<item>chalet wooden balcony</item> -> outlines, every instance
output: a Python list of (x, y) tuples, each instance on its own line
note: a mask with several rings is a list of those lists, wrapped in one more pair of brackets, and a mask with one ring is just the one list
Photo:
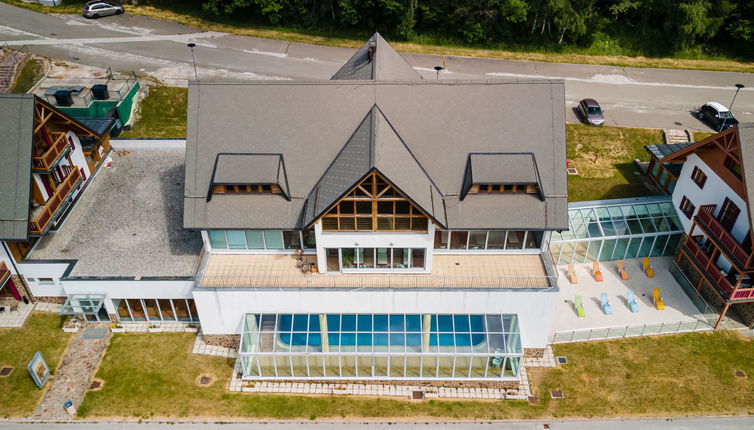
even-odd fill
[(11, 273), (9, 269), (4, 261), (0, 261), (0, 287), (4, 286), (4, 285), (11, 275)]
[(52, 221), (64, 207), (70, 196), (76, 188), (82, 181), (82, 177), (78, 167), (74, 167), (69, 174), (58, 187), (51, 197), (49, 198), (40, 212), (34, 216), (30, 223), (30, 234), (35, 235), (42, 235), (48, 231)]
[(716, 205), (702, 205), (697, 214), (696, 219), (711, 239), (718, 243), (728, 256), (741, 268), (747, 268), (750, 260), (751, 252), (744, 249), (719, 221), (713, 215)]
[(50, 172), (58, 163), (62, 159), (64, 155), (70, 151), (70, 145), (66, 137), (65, 133), (59, 132), (51, 132), (50, 134), (53, 139), (53, 143), (43, 155), (33, 157), (32, 160), (33, 172)]
[(688, 237), (684, 244), (687, 252), (692, 258), (696, 264), (701, 274), (704, 275), (713, 286), (717, 288), (724, 297), (729, 298), (734, 291), (734, 287), (722, 273), (720, 269), (716, 266), (715, 261), (712, 261), (710, 257), (699, 245), (692, 237)]

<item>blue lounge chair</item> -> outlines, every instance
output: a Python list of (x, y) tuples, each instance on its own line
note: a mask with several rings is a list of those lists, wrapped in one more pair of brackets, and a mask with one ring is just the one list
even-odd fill
[(604, 314), (608, 315), (612, 315), (612, 310), (611, 306), (608, 301), (608, 297), (607, 293), (602, 293), (601, 296), (601, 304)]
[(639, 311), (637, 302), (635, 298), (634, 292), (631, 290), (629, 290), (627, 296), (627, 300), (632, 313), (638, 313)]

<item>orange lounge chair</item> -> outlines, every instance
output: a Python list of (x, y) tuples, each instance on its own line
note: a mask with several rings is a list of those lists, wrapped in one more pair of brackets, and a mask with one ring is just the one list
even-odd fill
[(593, 273), (594, 277), (597, 282), (603, 282), (604, 280), (603, 276), (600, 270), (600, 265), (598, 261), (594, 261), (593, 264)]
[(571, 284), (577, 284), (578, 280), (574, 270), (573, 264), (568, 264), (567, 267), (567, 276)]
[(624, 260), (618, 260), (617, 265), (619, 274), (622, 280), (629, 280), (629, 276), (628, 273), (625, 268), (625, 264)]
[(653, 278), (654, 274), (649, 257), (644, 257), (643, 260), (643, 269), (645, 273), (648, 278)]
[(655, 288), (653, 292), (653, 297), (655, 305), (658, 310), (664, 310), (665, 308), (663, 299), (661, 297), (660, 290), (659, 288)]

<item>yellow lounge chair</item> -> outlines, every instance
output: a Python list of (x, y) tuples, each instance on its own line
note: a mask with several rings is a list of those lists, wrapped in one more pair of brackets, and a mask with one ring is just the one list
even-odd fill
[(654, 274), (649, 257), (645, 257), (644, 259), (643, 257), (643, 269), (645, 273), (648, 278), (653, 278)]
[(659, 288), (655, 288), (653, 292), (653, 297), (655, 305), (658, 310), (663, 310), (665, 309), (664, 302), (661, 297), (660, 290)]
[(618, 260), (617, 264), (618, 268), (619, 276), (620, 274), (621, 279), (625, 280), (629, 280), (629, 276), (628, 273), (625, 268), (625, 264), (624, 260)]
[(597, 282), (602, 282), (605, 280), (604, 279), (599, 267), (600, 265), (598, 261), (594, 261), (593, 264), (593, 273), (594, 277)]

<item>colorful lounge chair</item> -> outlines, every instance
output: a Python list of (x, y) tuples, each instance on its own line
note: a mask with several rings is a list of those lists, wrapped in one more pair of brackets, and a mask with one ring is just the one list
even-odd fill
[(608, 294), (606, 293), (602, 293), (601, 296), (601, 304), (603, 311), (605, 315), (612, 315), (612, 310), (611, 306), (608, 301)]
[(653, 278), (654, 274), (649, 257), (644, 257), (643, 260), (643, 269), (645, 273), (648, 278)]
[(582, 296), (578, 295), (575, 298), (575, 305), (578, 317), (585, 317), (585, 312), (582, 301)]
[(575, 273), (573, 264), (568, 264), (567, 267), (567, 276), (571, 284), (576, 284), (579, 282)]
[(625, 264), (624, 260), (618, 260), (617, 265), (619, 274), (622, 280), (629, 280), (629, 276), (628, 273), (625, 268)]
[(633, 291), (629, 290), (627, 296), (628, 305), (633, 313), (638, 313), (639, 311), (637, 302)]
[(604, 280), (603, 276), (600, 270), (600, 266), (599, 261), (594, 261), (593, 264), (593, 273), (594, 277), (597, 282), (603, 282)]
[(661, 296), (659, 288), (655, 288), (653, 293), (653, 297), (655, 305), (658, 310), (663, 310), (665, 309), (664, 302)]

